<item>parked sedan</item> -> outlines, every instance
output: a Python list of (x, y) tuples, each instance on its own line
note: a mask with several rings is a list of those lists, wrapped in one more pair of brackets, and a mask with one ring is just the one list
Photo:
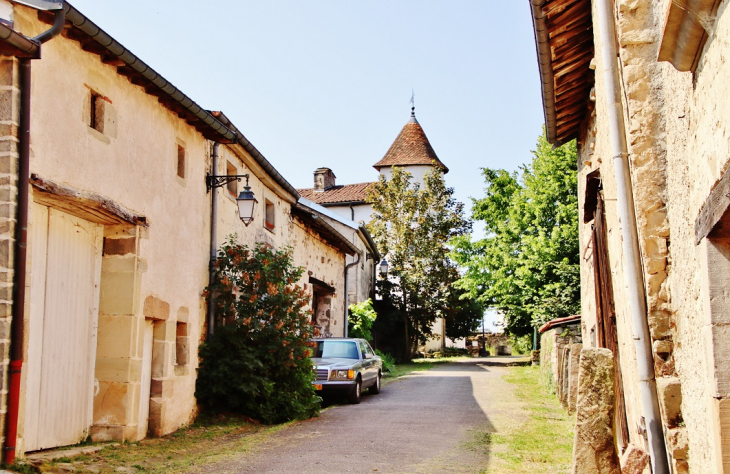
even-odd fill
[(347, 393), (349, 403), (356, 404), (360, 403), (362, 389), (368, 388), (371, 394), (378, 394), (381, 388), (382, 368), (382, 362), (380, 357), (376, 355), (366, 340), (354, 338), (317, 338), (312, 341), (316, 343), (312, 359), (317, 377), (313, 383), (316, 390), (326, 393), (336, 392)]

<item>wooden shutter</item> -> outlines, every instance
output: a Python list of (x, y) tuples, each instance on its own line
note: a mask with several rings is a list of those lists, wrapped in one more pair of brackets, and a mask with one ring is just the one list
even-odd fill
[(614, 391), (616, 400), (614, 413), (617, 436), (617, 442), (622, 451), (627, 447), (629, 440), (626, 412), (618, 347), (615, 308), (613, 298), (612, 280), (609, 262), (603, 198), (601, 192), (597, 189), (597, 199), (593, 227), (593, 255), (597, 321), (597, 342), (599, 347), (610, 349), (614, 353), (615, 366), (615, 382)]

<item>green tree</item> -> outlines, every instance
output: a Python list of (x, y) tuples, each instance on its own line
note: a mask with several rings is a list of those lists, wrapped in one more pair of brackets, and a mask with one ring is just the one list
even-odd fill
[(374, 322), (377, 316), (376, 312), (373, 308), (372, 299), (367, 300), (359, 303), (353, 304), (348, 307), (349, 312), (348, 325), (348, 336), (355, 338), (363, 338), (370, 342), (373, 340), (371, 330)]
[(389, 181), (382, 176), (369, 192), (368, 201), (373, 206), (373, 216), (368, 228), (380, 251), (388, 259), (390, 279), (380, 279), (378, 287), (379, 294), (386, 300), (379, 308), (388, 307), (379, 313), (378, 319), (398, 320), (402, 324), (403, 358), (408, 359), (414, 356), (418, 341), (423, 341), (432, 333), (431, 327), (437, 318), (445, 315), (451, 293), (455, 290), (451, 285), (459, 276), (454, 262), (449, 259), (447, 245), (450, 239), (465, 234), (471, 230), (471, 223), (463, 217), (463, 204), (456, 201), (453, 196), (453, 189), (446, 187), (439, 169), (435, 168), (425, 175), (423, 186), (412, 181), (412, 175), (400, 168), (394, 167)]
[(308, 304), (308, 296), (302, 288), (294, 284), (302, 274), (302, 268), (293, 266), (290, 249), (276, 250), (262, 243), (252, 249), (237, 243), (231, 238), (219, 251), (215, 264), (216, 277), (213, 285), (205, 290), (205, 298), (215, 297), (216, 332), (203, 343), (200, 349), (201, 360), (196, 387), (196, 398), (209, 411), (238, 413), (269, 423), (308, 418), (318, 413), (320, 400), (312, 386), (314, 376), (310, 354), (314, 326), (310, 322), (310, 313), (302, 309)]
[(454, 239), (452, 256), (465, 271), (458, 285), (487, 306), (498, 309), (505, 317), (505, 331), (518, 336), (531, 333), (533, 329), (548, 320), (578, 313), (580, 309), (580, 295), (577, 180), (577, 157), (575, 141), (554, 149), (542, 133), (538, 140), (531, 164), (521, 167), (519, 175), (500, 169), (482, 169), (486, 184), (486, 197), (473, 200), (473, 219), (485, 223), (486, 238), (474, 241), (465, 236)]

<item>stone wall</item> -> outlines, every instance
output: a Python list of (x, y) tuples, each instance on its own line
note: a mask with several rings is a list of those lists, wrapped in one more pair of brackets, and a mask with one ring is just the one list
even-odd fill
[(8, 380), (9, 347), (12, 305), (12, 290), (14, 255), (16, 212), (17, 195), (18, 139), (19, 109), (18, 68), (17, 59), (0, 55), (0, 276), (0, 347), (0, 431), (3, 435), (2, 439), (4, 443), (4, 434)]
[(549, 329), (541, 334), (540, 345), (540, 369), (550, 390), (554, 392), (561, 403), (571, 414), (575, 412), (578, 382), (578, 366), (582, 344), (582, 337), (579, 323), (561, 327)]
[[(730, 346), (727, 335), (726, 275), (728, 256), (723, 242), (706, 238), (697, 243), (695, 221), (713, 189), (729, 167), (730, 87), (724, 79), (730, 72), (726, 56), (730, 46), (730, 18), (726, 2), (721, 2), (716, 16), (703, 24), (708, 37), (695, 73), (677, 71), (672, 65), (655, 61), (664, 33), (665, 17), (671, 1), (616, 0), (622, 94), (647, 307), (659, 399), (666, 442), (675, 472), (730, 472), (730, 414), (726, 408), (729, 392), (724, 380), (730, 380)], [(610, 264), (613, 280), (620, 359), (627, 410), (630, 444), (621, 459), (624, 464), (646, 450), (646, 438), (640, 434), (642, 412), (627, 300), (620, 223), (615, 210), (616, 186), (608, 133), (600, 38), (594, 34), (597, 55), (592, 64), (596, 67), (595, 85), (586, 125), (579, 141), (579, 196), (583, 205), (586, 174), (600, 168), (605, 202)], [(585, 344), (594, 348), (595, 302), (589, 223), (580, 228), (582, 301)], [(596, 5), (593, 1), (595, 32)]]

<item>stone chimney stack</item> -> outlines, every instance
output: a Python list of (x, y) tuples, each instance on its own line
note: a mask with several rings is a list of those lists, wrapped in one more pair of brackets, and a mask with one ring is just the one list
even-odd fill
[(331, 169), (323, 167), (324, 168), (318, 168), (314, 173), (314, 191), (323, 191), (335, 186), (335, 181), (336, 177)]

